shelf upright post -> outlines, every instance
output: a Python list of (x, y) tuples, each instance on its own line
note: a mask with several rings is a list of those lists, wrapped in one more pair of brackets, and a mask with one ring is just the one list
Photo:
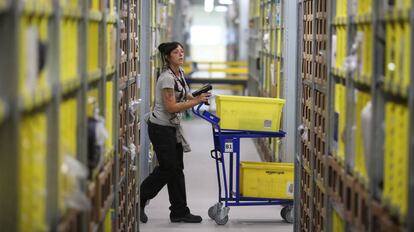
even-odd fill
[(144, 120), (145, 116), (150, 110), (150, 82), (151, 84), (150, 75), (150, 37), (151, 33), (150, 22), (150, 1), (141, 0), (140, 19), (141, 24), (140, 27), (140, 34), (141, 38), (140, 43), (140, 96), (141, 100), (140, 111), (140, 118), (142, 123), (140, 123), (140, 168), (141, 172), (140, 174), (141, 180), (137, 183), (141, 183), (145, 177), (149, 175), (149, 168), (148, 164), (149, 160), (149, 139), (147, 133), (147, 124)]
[(48, 33), (49, 43), (47, 51), (47, 62), (49, 69), (49, 79), (52, 90), (52, 99), (51, 104), (48, 105), (47, 110), (47, 118), (48, 123), (47, 130), (47, 173), (47, 186), (46, 217), (48, 228), (56, 228), (59, 221), (58, 195), (59, 177), (60, 168), (59, 167), (59, 159), (60, 153), (59, 145), (61, 141), (59, 137), (59, 106), (62, 99), (60, 85), (60, 26), (59, 28), (60, 23), (61, 11), (59, 5), (59, 1), (53, 0), (53, 12), (49, 19), (49, 28)]
[[(412, 67), (414, 67), (414, 59), (411, 59), (410, 81), (409, 94), (408, 104), (409, 104), (409, 135), (409, 161), (408, 163), (409, 167), (408, 172), (408, 208), (407, 206), (408, 212), (406, 217), (407, 227), (407, 231), (414, 231), (414, 220), (412, 220), (414, 217), (414, 71)], [(410, 17), (411, 41), (410, 40), (411, 46), (411, 54), (414, 54), (414, 50), (413, 46), (414, 42), (414, 8), (411, 7), (410, 13)], [(412, 0), (412, 6), (413, 6), (414, 2)]]
[(18, 34), (19, 30), (19, 14), (18, 9), (19, 1), (11, 1), (10, 8), (0, 13), (0, 27), (1, 39), (0, 48), (3, 54), (8, 54), (0, 56), (0, 67), (2, 71), (2, 75), (0, 75), (0, 95), (9, 107), (9, 114), (0, 125), (0, 169), (3, 175), (0, 179), (0, 186), (5, 186), (0, 193), (0, 198), (5, 200), (0, 200), (0, 224), (4, 231), (18, 231), (18, 218), (19, 214), (18, 203), (19, 199), (18, 195), (19, 183), (18, 175), (19, 171), (19, 150), (18, 146), (20, 114), (18, 104), (18, 58), (18, 44), (19, 38)]

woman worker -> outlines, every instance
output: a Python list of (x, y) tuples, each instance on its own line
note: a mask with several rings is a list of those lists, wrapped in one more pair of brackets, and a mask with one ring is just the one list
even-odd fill
[(202, 102), (207, 102), (211, 93), (204, 93), (196, 97), (192, 96), (185, 80), (183, 71), (180, 66), (184, 63), (184, 53), (183, 46), (178, 42), (161, 43), (158, 48), (162, 58), (163, 66), (163, 71), (160, 75), (155, 88), (155, 105), (153, 110), (150, 114), (148, 122), (148, 130), (150, 141), (152, 142), (159, 164), (147, 178), (142, 183), (140, 187), (140, 221), (146, 223), (148, 219), (144, 211), (145, 206), (147, 201), (155, 197), (167, 183), (170, 205), (170, 218), (171, 222), (181, 222), (198, 223), (202, 221), (202, 217), (191, 214), (187, 206), (183, 159), (183, 152), (187, 152), (191, 150), (183, 136), (180, 121), (182, 112)]

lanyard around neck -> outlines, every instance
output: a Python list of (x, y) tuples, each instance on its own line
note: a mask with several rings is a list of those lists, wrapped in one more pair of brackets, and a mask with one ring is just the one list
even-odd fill
[(169, 67), (170, 70), (173, 74), (178, 80), (185, 89), (185, 83), (183, 79), (182, 80), (182, 75), (181, 70), (178, 70), (179, 74), (179, 76), (176, 75), (174, 71), (173, 71), (171, 67)]

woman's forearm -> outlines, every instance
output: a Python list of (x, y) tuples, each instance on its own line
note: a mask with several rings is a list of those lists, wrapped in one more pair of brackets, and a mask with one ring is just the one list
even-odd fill
[(181, 102), (173, 104), (166, 108), (169, 113), (176, 113), (184, 111), (193, 107), (194, 106), (199, 104), (200, 102), (196, 99), (193, 98), (193, 99), (185, 101), (186, 102)]

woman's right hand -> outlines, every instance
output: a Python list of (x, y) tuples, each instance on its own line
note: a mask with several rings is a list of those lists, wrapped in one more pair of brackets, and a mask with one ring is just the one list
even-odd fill
[(198, 102), (199, 103), (203, 103), (201, 102), (207, 103), (209, 98), (211, 95), (211, 93), (207, 92), (208, 93), (203, 93), (198, 96), (195, 98)]

